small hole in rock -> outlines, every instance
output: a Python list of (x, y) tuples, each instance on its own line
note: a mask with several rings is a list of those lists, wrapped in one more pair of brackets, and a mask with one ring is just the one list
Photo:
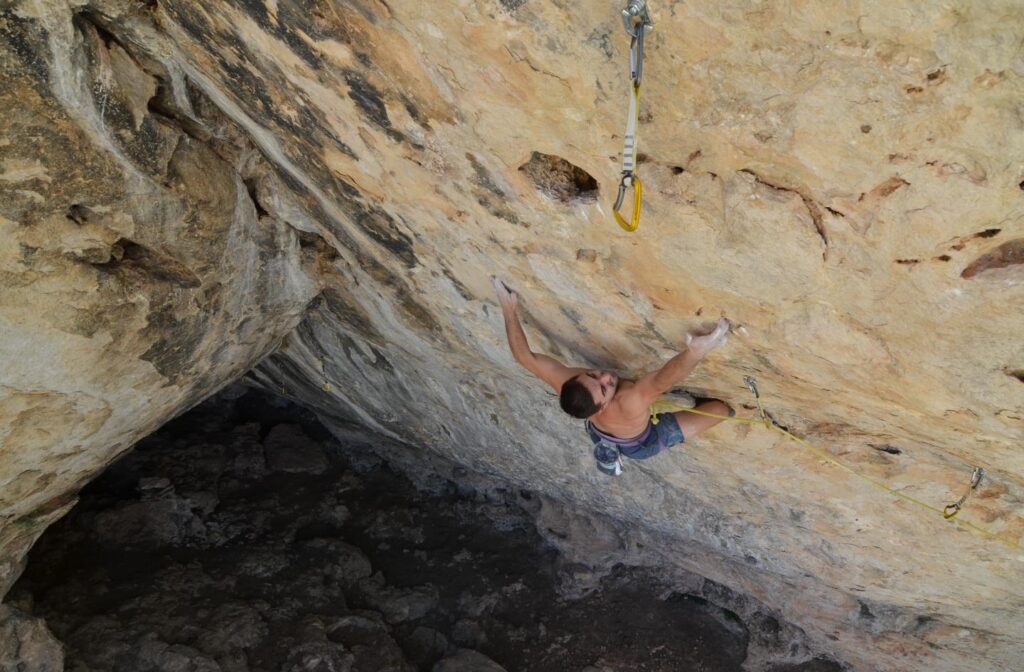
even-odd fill
[(685, 170), (682, 166), (672, 166), (671, 170), (673, 174), (677, 175), (681, 174), (686, 171)]
[(596, 200), (598, 192), (598, 183), (589, 173), (560, 157), (537, 152), (533, 152), (529, 161), (518, 168), (531, 179), (538, 190), (555, 200), (566, 202), (578, 200), (591, 201)]
[(947, 262), (951, 260), (951, 256), (946, 254), (944, 254), (937, 257), (935, 258), (940, 261)]
[(1024, 383), (1024, 369), (1020, 369), (1018, 370), (1007, 370), (1006, 374), (1014, 378), (1023, 383)]
[(70, 206), (66, 214), (66, 218), (74, 222), (79, 225), (84, 225), (88, 222), (91, 211), (88, 207), (76, 203)]
[(864, 124), (860, 126), (860, 130), (862, 133), (867, 134), (871, 132), (872, 128), (872, 126), (868, 124)]
[(997, 235), (1002, 231), (998, 228), (990, 228), (975, 234), (975, 237), (986, 238), (991, 238)]
[(255, 180), (250, 178), (243, 181), (257, 214), (257, 219), (269, 216), (269, 212), (264, 208), (258, 196), (257, 185)]
[(898, 455), (902, 454), (902, 450), (899, 448), (890, 444), (869, 444), (870, 447), (880, 452), (883, 452), (894, 455)]
[(1024, 181), (1021, 181), (1018, 186), (1023, 192), (1024, 190)]
[(978, 258), (960, 273), (962, 278), (971, 278), (987, 271), (1018, 266), (1024, 264), (1024, 239), (1017, 239), (1005, 243)]

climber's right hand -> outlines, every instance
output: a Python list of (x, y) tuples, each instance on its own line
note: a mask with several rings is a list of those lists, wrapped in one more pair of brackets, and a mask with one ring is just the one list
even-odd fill
[(516, 292), (508, 287), (503, 281), (496, 276), (492, 276), (492, 283), (495, 289), (499, 303), (503, 310), (513, 312), (517, 309), (518, 296)]
[(691, 334), (687, 336), (686, 341), (690, 351), (699, 357), (703, 358), (714, 349), (721, 346), (727, 341), (731, 324), (729, 320), (723, 317), (719, 321), (714, 330), (709, 333), (703, 335), (695, 336)]

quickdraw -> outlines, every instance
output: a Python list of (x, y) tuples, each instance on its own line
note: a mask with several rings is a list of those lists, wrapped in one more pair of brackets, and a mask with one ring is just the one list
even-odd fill
[(980, 484), (984, 474), (984, 470), (979, 467), (975, 467), (972, 473), (970, 484), (964, 494), (955, 502), (946, 506), (943, 512), (944, 518), (950, 519), (956, 516), (960, 511), (967, 500)]
[[(630, 0), (622, 13), (622, 19), (625, 30), (631, 36), (630, 53), (630, 68), (631, 92), (626, 132), (624, 142), (622, 175), (613, 209), (616, 222), (627, 232), (635, 231), (639, 225), (642, 203), (642, 184), (635, 172), (637, 143), (636, 138), (639, 113), (639, 97), (643, 71), (644, 39), (645, 34), (653, 29), (653, 24), (648, 13), (645, 0)], [(631, 187), (634, 191), (632, 216), (628, 223), (620, 212), (626, 190)]]
[(1013, 537), (998, 533), (980, 525), (956, 517), (969, 498), (980, 485), (986, 473), (981, 467), (974, 468), (967, 490), (958, 500), (942, 509), (927, 503), (908, 494), (901, 489), (896, 489), (841, 462), (826, 450), (820, 448), (801, 438), (774, 422), (762, 405), (756, 379), (750, 376), (744, 376), (744, 383), (754, 396), (758, 406), (760, 418), (732, 417), (671, 404), (670, 400), (658, 400), (659, 412), (682, 411), (694, 414), (753, 426), (759, 424), (772, 431), (782, 435), (800, 445), (816, 456), (873, 486), (933, 514), (937, 514), (955, 524), (979, 533), (991, 539), (1000, 541), (1013, 548), (1020, 549), (1022, 544)]
[(748, 389), (754, 396), (757, 404), (760, 417), (765, 426), (768, 427), (773, 424), (770, 420), (762, 404), (757, 385), (756, 379), (748, 375), (743, 378), (744, 383)]

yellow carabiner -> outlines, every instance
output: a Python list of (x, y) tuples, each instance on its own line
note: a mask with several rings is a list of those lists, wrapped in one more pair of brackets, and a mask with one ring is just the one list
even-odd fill
[[(642, 182), (636, 175), (631, 176), (624, 176), (622, 182), (619, 187), (619, 194), (614, 207), (613, 212), (616, 220), (622, 229), (628, 232), (634, 232), (638, 227), (641, 213), (642, 201)], [(630, 180), (634, 191), (632, 216), (628, 223), (619, 212), (625, 191), (627, 180)]]

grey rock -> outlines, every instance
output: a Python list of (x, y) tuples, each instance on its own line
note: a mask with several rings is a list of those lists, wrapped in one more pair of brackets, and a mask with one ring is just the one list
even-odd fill
[(218, 606), (212, 615), (205, 619), (205, 627), (202, 635), (197, 641), (197, 646), (203, 651), (209, 654), (221, 656), (240, 649), (247, 649), (255, 646), (268, 635), (268, 628), (258, 610), (246, 603), (230, 603)]
[(237, 570), (240, 575), (258, 578), (268, 578), (275, 575), (287, 567), (290, 562), (288, 555), (282, 552), (255, 550), (241, 560)]
[(356, 547), (336, 539), (316, 538), (305, 543), (305, 548), (321, 550), (325, 557), (323, 567), (323, 573), (328, 577), (346, 586), (353, 585), (371, 576), (372, 568), (370, 562), (362, 551)]
[(160, 477), (146, 477), (139, 480), (137, 487), (140, 494), (143, 498), (157, 498), (166, 496), (174, 492), (174, 486), (168, 478)]
[(264, 451), (268, 468), (273, 471), (296, 473), (320, 474), (327, 468), (328, 462), (322, 449), (305, 434), (299, 425), (289, 424), (282, 424), (274, 427), (264, 440)]
[(377, 612), (363, 612), (345, 615), (327, 623), (325, 628), (327, 637), (333, 641), (341, 642), (349, 645), (368, 644), (388, 634), (388, 627)]
[(441, 660), (432, 668), (432, 672), (507, 672), (504, 668), (486, 656), (476, 651), (465, 649), (460, 649), (453, 655)]
[(322, 521), (328, 524), (340, 527), (349, 520), (351, 513), (347, 507), (343, 504), (337, 504), (326, 509), (323, 514)]
[(328, 641), (315, 641), (298, 644), (289, 651), (286, 661), (281, 668), (281, 672), (350, 672), (353, 667), (354, 658), (343, 645)]
[(23, 672), (64, 672), (64, 654), (62, 646), (51, 634), (42, 620), (27, 615), (7, 605), (0, 605), (0, 670)]
[(423, 626), (417, 626), (408, 637), (401, 641), (403, 649), (410, 660), (419, 668), (425, 668), (437, 662), (447, 652), (449, 644), (447, 638), (439, 631)]
[(234, 474), (243, 479), (253, 479), (258, 478), (264, 475), (267, 469), (265, 456), (261, 452), (246, 450), (237, 455), (233, 461), (232, 470)]
[(481, 626), (478, 622), (467, 619), (460, 619), (454, 626), (452, 632), (452, 637), (455, 643), (462, 647), (473, 648), (479, 647), (486, 643), (487, 639), (486, 634)]
[(193, 512), (189, 501), (175, 497), (129, 503), (97, 514), (95, 521), (95, 533), (107, 543), (122, 545), (127, 548), (158, 548), (171, 545), (180, 545), (189, 540), (199, 540), (205, 536), (204, 524)]
[(430, 584), (409, 588), (400, 588), (384, 585), (379, 573), (373, 578), (365, 579), (359, 583), (359, 589), (365, 600), (375, 608), (382, 612), (386, 621), (393, 624), (421, 618), (436, 606), (439, 598), (437, 589)]
[(216, 662), (192, 647), (179, 644), (170, 644), (154, 637), (144, 639), (135, 651), (134, 661), (130, 666), (124, 665), (124, 669), (150, 670), (162, 672), (223, 672), (221, 668)]

